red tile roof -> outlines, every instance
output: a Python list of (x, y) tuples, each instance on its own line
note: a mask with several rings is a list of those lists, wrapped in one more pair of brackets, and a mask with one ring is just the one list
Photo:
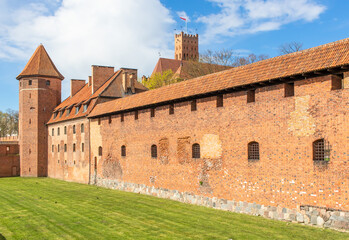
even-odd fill
[(193, 96), (222, 90), (239, 86), (285, 77), (337, 67), (349, 64), (349, 38), (313, 48), (261, 61), (251, 64), (207, 75), (149, 91), (99, 104), (94, 109), (88, 117), (93, 117), (146, 106)]
[(23, 70), (17, 77), (18, 81), (20, 78), (27, 77), (53, 77), (58, 78), (62, 80), (64, 79), (63, 75), (58, 71), (48, 54), (45, 49), (43, 45), (39, 45), (30, 59)]
[(56, 112), (70, 108), (74, 106), (78, 106), (90, 102), (88, 106), (87, 111), (83, 112), (83, 107), (80, 107), (79, 111), (76, 115), (75, 108), (72, 108), (68, 116), (66, 110), (61, 117), (58, 112), (56, 118), (52, 115), (48, 123), (49, 124), (74, 119), (87, 116), (93, 108), (95, 103), (95, 99), (103, 92), (121, 71), (119, 70), (114, 73), (102, 86), (98, 88), (96, 92), (92, 95), (92, 85), (90, 86), (87, 84), (73, 96), (66, 99), (59, 105), (53, 110)]
[(159, 59), (153, 71), (151, 76), (152, 76), (156, 73), (161, 73), (167, 70), (171, 69), (174, 74), (177, 71), (181, 64), (181, 60), (170, 59), (164, 58), (159, 58)]

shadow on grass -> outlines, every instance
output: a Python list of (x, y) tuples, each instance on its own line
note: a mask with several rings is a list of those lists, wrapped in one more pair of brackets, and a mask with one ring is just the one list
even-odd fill
[(0, 236), (0, 240), (6, 240), (6, 239), (1, 233)]

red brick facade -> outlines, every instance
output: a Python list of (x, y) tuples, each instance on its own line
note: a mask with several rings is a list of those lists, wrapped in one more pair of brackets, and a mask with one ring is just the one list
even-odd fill
[[(111, 124), (108, 117), (91, 120), (91, 159), (97, 158), (97, 179), (117, 179), (122, 181), (175, 190), (201, 195), (274, 206), (293, 208), (302, 205), (314, 205), (349, 210), (348, 128), (349, 88), (332, 90), (332, 82), (338, 76), (329, 75), (294, 82), (294, 96), (285, 97), (285, 84), (257, 88), (255, 92), (255, 102), (247, 103), (247, 91), (223, 94), (223, 107), (217, 107), (217, 96), (196, 99), (196, 111), (192, 111), (192, 101), (185, 101), (174, 105), (174, 114), (169, 114), (169, 105), (155, 108), (155, 116), (151, 117), (151, 109), (139, 110), (135, 121), (135, 112), (125, 113), (123, 122), (120, 115), (113, 115)], [(330, 162), (313, 160), (313, 142), (319, 139), (325, 139), (331, 146)], [(248, 146), (249, 142), (258, 142), (260, 160), (248, 160)], [(192, 158), (192, 146), (196, 143), (200, 145), (201, 154), (200, 158)], [(157, 145), (157, 158), (151, 157), (151, 145)], [(121, 156), (121, 146), (126, 146), (126, 157)], [(102, 156), (99, 156), (99, 147), (102, 147)]]
[(19, 147), (18, 142), (14, 141), (5, 141), (7, 142), (0, 141), (0, 177), (6, 177), (19, 176), (20, 174), (20, 166)]

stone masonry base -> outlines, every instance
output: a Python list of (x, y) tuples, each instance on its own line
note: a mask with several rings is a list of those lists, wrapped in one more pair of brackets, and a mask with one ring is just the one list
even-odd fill
[(290, 209), (286, 208), (260, 205), (260, 204), (238, 201), (205, 197), (185, 192), (183, 193), (176, 190), (169, 190), (167, 189), (150, 187), (143, 184), (137, 184), (124, 182), (117, 180), (110, 180), (97, 178), (97, 181), (90, 181), (98, 186), (125, 191), (155, 196), (160, 198), (164, 198), (186, 203), (209, 207), (217, 209), (263, 217), (278, 220), (287, 221), (309, 225), (314, 225), (322, 227), (345, 230), (349, 231), (349, 211), (344, 211), (314, 206), (301, 206), (300, 209)]

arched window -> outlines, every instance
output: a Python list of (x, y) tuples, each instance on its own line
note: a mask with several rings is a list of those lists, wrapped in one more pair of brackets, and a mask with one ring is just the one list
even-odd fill
[(52, 136), (54, 136), (54, 128), (52, 128)]
[(100, 146), (98, 150), (98, 155), (101, 156), (102, 156), (102, 147)]
[(76, 144), (74, 142), (73, 147), (73, 152), (77, 151), (76, 150)]
[(82, 143), (81, 146), (81, 152), (84, 152), (84, 143)]
[(257, 142), (250, 142), (248, 145), (248, 160), (258, 160), (260, 159), (259, 150), (259, 143)]
[(313, 142), (313, 160), (316, 161), (323, 161), (325, 158), (325, 146), (324, 139), (320, 139)]
[(74, 124), (73, 126), (73, 134), (77, 133), (76, 132), (76, 128)]
[(192, 145), (192, 158), (200, 158), (200, 145), (197, 143), (196, 143)]
[(57, 130), (57, 134), (59, 137), (60, 133), (60, 128), (58, 126)]
[(65, 125), (64, 129), (64, 133), (66, 136), (67, 132), (67, 127)]
[(81, 124), (81, 133), (84, 133), (84, 124)]
[(151, 157), (153, 158), (157, 158), (157, 146), (156, 145), (152, 145), (151, 148)]
[(57, 147), (57, 151), (60, 152), (60, 145), (58, 143)]
[(125, 157), (126, 155), (126, 146), (124, 145), (122, 146), (121, 147), (121, 156)]
[(64, 152), (67, 152), (67, 144), (64, 144)]

